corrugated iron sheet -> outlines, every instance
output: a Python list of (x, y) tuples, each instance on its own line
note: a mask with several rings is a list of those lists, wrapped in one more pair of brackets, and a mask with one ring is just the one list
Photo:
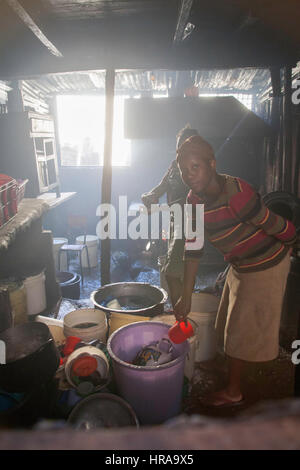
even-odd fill
[[(215, 90), (222, 91), (227, 90), (238, 91), (242, 91), (250, 93), (258, 93), (264, 89), (270, 82), (270, 74), (268, 69), (233, 69), (231, 70), (189, 71), (188, 72), (155, 70), (156, 71), (118, 71), (116, 75), (116, 92), (164, 92), (178, 88), (179, 86), (186, 87), (194, 85), (204, 90)], [(31, 88), (45, 97), (50, 97), (59, 93), (77, 93), (103, 91), (105, 83), (105, 71), (88, 71), (86, 72), (80, 72), (42, 76), (38, 78), (24, 81), (27, 87)]]
[[(260, 97), (268, 96), (271, 86), (270, 70), (266, 69), (238, 68), (240, 69), (189, 71), (173, 71), (163, 70), (143, 71), (139, 70), (117, 71), (115, 89), (117, 94), (127, 94), (131, 96), (142, 94), (152, 93), (173, 95), (177, 93), (182, 94), (185, 89), (194, 85), (198, 87), (200, 93), (220, 93), (225, 92), (254, 94)], [(83, 71), (70, 73), (46, 75), (23, 81), (23, 95), (25, 106), (33, 107), (37, 112), (48, 112), (48, 100), (58, 94), (104, 93), (105, 85), (105, 71)], [(0, 82), (0, 101), (5, 102), (10, 88), (8, 82)], [(300, 74), (300, 62), (293, 72), (294, 78)]]

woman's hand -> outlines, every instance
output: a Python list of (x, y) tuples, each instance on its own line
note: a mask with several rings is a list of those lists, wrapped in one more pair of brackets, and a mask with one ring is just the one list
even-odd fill
[(177, 320), (180, 321), (184, 321), (190, 312), (191, 306), (191, 298), (188, 299), (183, 296), (181, 297), (180, 297), (176, 304), (174, 308), (174, 314)]
[(159, 199), (155, 196), (150, 193), (146, 193), (141, 196), (141, 199), (143, 203), (147, 210), (148, 214), (151, 214), (151, 205), (153, 204), (157, 204), (159, 203)]

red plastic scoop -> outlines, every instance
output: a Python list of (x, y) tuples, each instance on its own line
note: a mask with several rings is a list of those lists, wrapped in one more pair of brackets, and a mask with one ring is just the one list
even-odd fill
[(179, 344), (183, 342), (195, 334), (192, 326), (190, 322), (186, 321), (178, 321), (168, 330), (168, 335), (171, 341), (176, 344)]

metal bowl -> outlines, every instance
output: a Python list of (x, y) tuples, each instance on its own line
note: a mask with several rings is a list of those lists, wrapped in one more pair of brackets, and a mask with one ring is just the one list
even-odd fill
[(89, 396), (78, 403), (72, 411), (68, 419), (68, 423), (73, 427), (83, 430), (89, 430), (97, 428), (109, 428), (133, 426), (138, 427), (139, 425), (136, 415), (132, 407), (124, 400), (116, 395), (103, 393), (97, 393)]
[[(105, 311), (108, 313), (123, 313), (135, 315), (147, 316), (151, 317), (163, 313), (165, 303), (168, 297), (167, 292), (162, 288), (145, 283), (129, 282), (119, 282), (121, 283), (108, 284), (100, 288), (96, 291), (92, 292), (91, 299), (95, 307)], [(120, 309), (116, 309), (106, 306), (106, 303), (113, 299), (117, 299), (122, 308)], [(138, 308), (131, 308), (135, 303)]]

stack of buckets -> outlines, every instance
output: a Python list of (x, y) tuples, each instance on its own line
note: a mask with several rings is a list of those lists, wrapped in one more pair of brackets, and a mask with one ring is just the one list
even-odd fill
[[(61, 264), (59, 270), (59, 250), (63, 245), (68, 243), (68, 238), (59, 237), (57, 238), (53, 238), (53, 254), (55, 263), (55, 267), (57, 271), (67, 271), (67, 255), (64, 251), (61, 255), (60, 260)], [(86, 235), (86, 244), (88, 248), (90, 267), (96, 267), (98, 264), (98, 237), (95, 235)], [(88, 264), (87, 257), (85, 249), (82, 254), (82, 264), (83, 268), (88, 268)], [(84, 244), (84, 236), (82, 235), (77, 237), (76, 238), (76, 244)]]
[[(117, 387), (120, 394), (134, 409), (141, 423), (146, 425), (159, 424), (177, 415), (181, 411), (182, 393), (184, 376), (187, 372), (191, 379), (193, 373), (194, 361), (204, 361), (214, 357), (216, 350), (216, 345), (214, 333), (214, 326), (219, 299), (209, 294), (195, 294), (192, 299), (192, 311), (188, 316), (195, 330), (195, 336), (180, 344), (174, 344), (174, 357), (170, 362), (153, 367), (143, 367), (132, 364), (133, 359), (140, 350), (146, 345), (159, 340), (163, 337), (168, 337), (169, 325), (161, 321), (143, 321), (129, 324), (116, 330), (108, 339), (107, 348), (112, 360), (112, 364)], [(104, 340), (107, 333), (107, 325), (105, 311), (89, 309), (82, 309), (70, 313), (64, 317), (64, 332), (66, 336), (70, 335), (81, 336), (90, 333), (93, 328), (97, 329), (97, 336)], [(95, 323), (94, 327), (83, 329), (79, 335), (80, 324), (86, 322)], [(191, 357), (186, 360), (190, 348), (193, 352)], [(174, 324), (174, 316), (169, 319)], [(83, 337), (87, 341), (91, 337)]]
[[(86, 235), (86, 237), (85, 242), (88, 248), (89, 261), (90, 265), (91, 268), (96, 267), (97, 267), (98, 263), (98, 237), (95, 235)], [(82, 264), (83, 268), (87, 268), (88, 266), (88, 262), (86, 253), (85, 249), (82, 254)], [(84, 242), (84, 236), (82, 235), (77, 237), (76, 238), (76, 244), (83, 244)]]

